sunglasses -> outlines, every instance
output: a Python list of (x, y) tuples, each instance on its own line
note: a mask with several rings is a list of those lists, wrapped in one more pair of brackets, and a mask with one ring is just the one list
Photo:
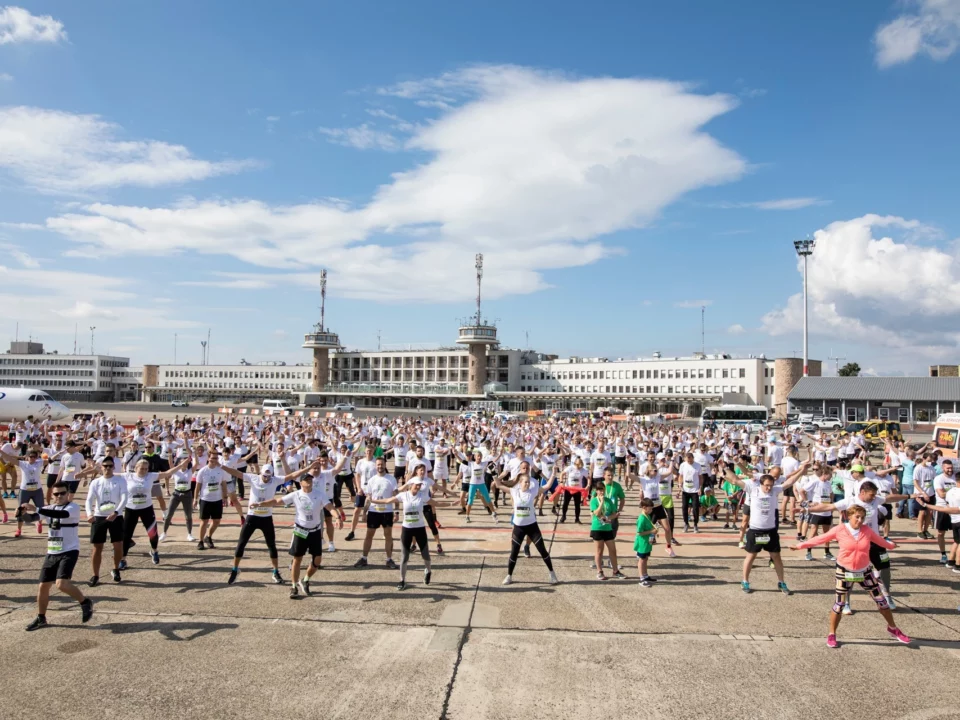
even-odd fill
[(65, 492), (55, 492), (51, 494), (54, 496), (52, 497), (59, 497), (67, 495), (67, 493)]

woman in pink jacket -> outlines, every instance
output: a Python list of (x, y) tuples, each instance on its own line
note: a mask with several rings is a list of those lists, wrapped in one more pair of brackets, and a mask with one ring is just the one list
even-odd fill
[(876, 603), (879, 611), (887, 622), (887, 632), (901, 643), (907, 644), (911, 640), (898, 627), (871, 567), (870, 552), (871, 543), (887, 549), (895, 549), (897, 544), (885, 540), (864, 523), (866, 512), (863, 507), (856, 505), (847, 510), (847, 522), (835, 526), (829, 531), (799, 544), (790, 546), (790, 550), (804, 550), (831, 542), (838, 542), (839, 548), (836, 564), (836, 600), (830, 615), (830, 632), (827, 637), (827, 646), (833, 648), (838, 648), (836, 633), (842, 617), (841, 611), (848, 595), (854, 584), (859, 584), (869, 592)]

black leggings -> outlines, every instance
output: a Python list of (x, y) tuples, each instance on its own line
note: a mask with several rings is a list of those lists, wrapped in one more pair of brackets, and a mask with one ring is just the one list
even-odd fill
[(335, 508), (342, 508), (342, 503), (341, 496), (343, 487), (347, 488), (351, 498), (355, 497), (355, 491), (353, 483), (353, 474), (345, 476), (337, 476), (335, 482), (334, 502)]
[(235, 552), (235, 557), (243, 557), (245, 548), (256, 530), (261, 531), (268, 548), (270, 558), (275, 560), (278, 556), (276, 544), (275, 528), (272, 517), (260, 517), (253, 515), (247, 515), (246, 520), (241, 529), (237, 546)]
[(436, 517), (432, 506), (428, 505), (424, 505), (423, 509), (424, 517), (434, 538), (439, 542), (439, 534)]
[(416, 528), (401, 527), (401, 580), (405, 580), (410, 553), (415, 540), (427, 570), (431, 568), (429, 547), (426, 528), (422, 527)]
[(156, 516), (152, 505), (142, 509), (132, 509), (128, 508), (124, 510), (124, 530), (123, 553), (125, 558), (132, 544), (132, 539), (139, 518), (146, 530), (150, 544), (153, 550), (156, 550), (158, 546), (158, 538)]
[(580, 520), (580, 511), (582, 500), (582, 492), (576, 492), (572, 493), (568, 492), (564, 492), (564, 497), (562, 507), (562, 518), (566, 519), (567, 512), (571, 497), (573, 498), (574, 502), (575, 519)]
[(689, 512), (692, 505), (693, 517), (693, 524), (696, 528), (699, 522), (700, 508), (699, 493), (689, 493), (685, 491), (682, 494), (682, 515), (685, 526), (689, 524)]
[(529, 537), (541, 556), (549, 571), (553, 571), (552, 562), (545, 545), (538, 523), (535, 522), (528, 525), (520, 526), (514, 524), (512, 532), (512, 542), (508, 566), (508, 575), (512, 575), (520, 552), (521, 547), (525, 538)]

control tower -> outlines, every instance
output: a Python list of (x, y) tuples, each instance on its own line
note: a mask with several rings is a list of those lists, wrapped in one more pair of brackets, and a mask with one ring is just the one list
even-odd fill
[(321, 272), (321, 315), (320, 322), (315, 325), (313, 332), (305, 334), (305, 338), (302, 347), (313, 350), (312, 376), (312, 392), (318, 392), (322, 391), (327, 382), (329, 375), (329, 350), (336, 350), (341, 347), (338, 335), (325, 329), (325, 301), (327, 277), (327, 272), (324, 268)]
[(458, 344), (463, 344), (467, 346), (469, 354), (469, 370), (468, 393), (472, 395), (483, 395), (487, 374), (487, 366), (486, 353), (488, 346), (495, 349), (499, 346), (496, 326), (482, 318), (481, 311), (481, 286), (483, 267), (483, 254), (476, 254), (477, 287), (477, 309), (476, 316), (464, 320), (461, 324), (459, 330)]

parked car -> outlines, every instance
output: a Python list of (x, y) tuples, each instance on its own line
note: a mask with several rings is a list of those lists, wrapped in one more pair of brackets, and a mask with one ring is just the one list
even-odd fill
[(819, 429), (833, 432), (841, 430), (843, 427), (843, 423), (838, 417), (833, 417), (815, 416), (811, 422)]
[(811, 421), (794, 421), (788, 425), (786, 429), (791, 432), (815, 433), (820, 429)]
[(184, 400), (174, 400), (170, 403), (172, 407), (189, 407), (189, 403)]
[(335, 411), (342, 412), (351, 412), (356, 409), (354, 405), (350, 403), (336, 403), (333, 408)]

